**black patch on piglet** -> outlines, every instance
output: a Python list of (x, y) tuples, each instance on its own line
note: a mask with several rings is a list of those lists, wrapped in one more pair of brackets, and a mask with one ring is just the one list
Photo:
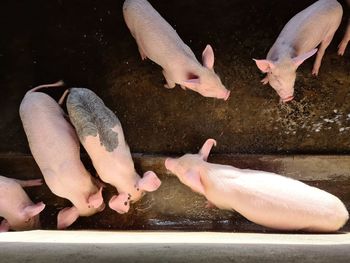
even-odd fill
[(95, 137), (99, 135), (101, 146), (104, 146), (107, 151), (111, 152), (118, 147), (118, 134), (111, 129), (117, 125), (121, 125), (119, 120), (116, 116), (110, 109), (106, 107), (102, 100), (91, 90), (83, 88), (72, 88), (67, 99), (67, 108), (70, 119), (76, 130), (80, 140), (85, 141), (86, 136), (91, 136)]

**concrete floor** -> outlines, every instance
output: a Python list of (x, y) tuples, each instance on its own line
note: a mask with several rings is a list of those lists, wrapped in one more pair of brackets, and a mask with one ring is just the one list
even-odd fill
[[(108, 207), (102, 212), (90, 217), (81, 217), (68, 229), (75, 230), (163, 230), (201, 231), (274, 233), (274, 231), (255, 224), (235, 212), (205, 208), (205, 198), (195, 193), (179, 182), (179, 180), (165, 169), (164, 164), (165, 156), (134, 154), (135, 167), (140, 174), (148, 170), (154, 170), (162, 181), (161, 187), (155, 192), (146, 194), (140, 201), (132, 205), (128, 213), (121, 215), (112, 210)], [(339, 197), (350, 211), (350, 156), (313, 156), (239, 155), (224, 155), (213, 155), (209, 156), (209, 162), (219, 163), (232, 165), (242, 169), (247, 168), (273, 172), (304, 181), (308, 184), (327, 191)], [(42, 228), (48, 230), (56, 230), (56, 219), (58, 211), (71, 204), (68, 200), (58, 197), (51, 193), (47, 186), (40, 186), (26, 189), (34, 202), (43, 201), (47, 206), (41, 214)], [(32, 157), (27, 155), (7, 155), (0, 155), (0, 165), (3, 175), (21, 179), (42, 178), (41, 173)], [(103, 192), (105, 201), (109, 200), (116, 190), (109, 186)], [(87, 168), (95, 175), (92, 165), (87, 158), (83, 158)], [(350, 222), (341, 230), (350, 232)]]
[(0, 237), (1, 263), (26, 262), (33, 262), (37, 263), (46, 262), (163, 262), (307, 262), (346, 262), (350, 260), (350, 234), (326, 235), (290, 235), (207, 233), (150, 232), (115, 232), (37, 231), (32, 232), (2, 233)]
[[(125, 24), (122, 15), (123, 0), (48, 1), (40, 0), (33, 2), (17, 1), (1, 1), (0, 7), (2, 11), (0, 27), (2, 34), (0, 44), (0, 83), (2, 94), (0, 101), (0, 153), (30, 153), (18, 114), (19, 105), (26, 91), (36, 85), (53, 82), (63, 78), (68, 87), (84, 87), (94, 90), (117, 115), (122, 124), (132, 152), (151, 153), (182, 153), (198, 149), (203, 141), (209, 137), (216, 138), (219, 144), (213, 152), (226, 153), (274, 154), (303, 153), (335, 154), (350, 153), (350, 69), (350, 47), (344, 57), (339, 57), (335, 52), (344, 32), (348, 12), (345, 12), (343, 22), (324, 58), (319, 77), (315, 78), (310, 74), (314, 58), (309, 60), (299, 68), (296, 84), (296, 101), (282, 106), (275, 91), (270, 87), (261, 85), (260, 81), (263, 76), (251, 58), (264, 58), (284, 25), (295, 14), (311, 4), (315, 0), (296, 0), (290, 1), (270, 0), (185, 0), (149, 0), (177, 31), (199, 59), (207, 43), (212, 44), (216, 55), (215, 69), (231, 93), (231, 98), (226, 102), (203, 97), (191, 91), (184, 91), (178, 87), (170, 91), (163, 87), (164, 81), (160, 67), (149, 61), (141, 61), (136, 44)], [(63, 88), (51, 93), (57, 98), (64, 92)]]
[[(199, 57), (206, 44), (212, 44), (216, 55), (215, 69), (231, 93), (231, 99), (226, 102), (204, 98), (192, 92), (186, 92), (180, 89), (165, 90), (160, 68), (149, 61), (141, 61), (134, 41), (124, 23), (121, 11), (123, 0), (39, 1), (1, 1), (0, 80), (2, 95), (0, 99), (0, 175), (18, 178), (40, 178), (41, 174), (31, 157), (25, 156), (30, 152), (18, 114), (19, 105), (26, 91), (36, 85), (64, 79), (68, 87), (81, 86), (94, 90), (117, 115), (121, 122), (132, 152), (168, 155), (195, 152), (209, 136), (218, 140), (218, 146), (214, 150), (220, 157), (212, 157), (212, 161), (275, 172), (303, 180), (339, 196), (350, 209), (349, 157), (337, 154), (350, 154), (350, 50), (341, 58), (335, 52), (341, 39), (348, 14), (346, 10), (342, 24), (325, 56), (319, 78), (311, 77), (312, 58), (298, 70), (295, 101), (285, 105), (280, 105), (273, 89), (260, 84), (261, 74), (251, 59), (264, 57), (284, 25), (291, 17), (315, 0), (282, 1), (278, 0), (203, 0), (200, 5), (197, 0), (150, 0)], [(349, 235), (319, 235), (192, 233), (159, 232), (155, 233), (85, 232), (40, 232), (0, 233), (0, 262), (160, 262), (350, 262)], [(203, 210), (204, 199), (178, 183), (178, 180), (166, 173), (162, 165), (163, 158), (134, 155), (138, 172), (151, 168), (155, 170), (165, 179), (162, 188), (154, 194), (149, 194), (126, 215), (117, 215), (107, 209), (102, 213), (93, 217), (79, 219), (72, 229), (120, 229), (187, 230), (268, 232), (268, 230), (255, 225), (235, 213)], [(29, 191), (32, 200), (44, 200), (48, 205), (43, 215), (44, 229), (55, 229), (57, 211), (70, 203), (52, 195), (45, 185)], [(330, 156), (223, 156), (224, 153), (255, 154), (330, 154)], [(49, 93), (56, 99), (62, 94), (62, 89)], [(349, 223), (344, 229), (349, 232)], [(111, 195), (110, 189), (104, 194)]]

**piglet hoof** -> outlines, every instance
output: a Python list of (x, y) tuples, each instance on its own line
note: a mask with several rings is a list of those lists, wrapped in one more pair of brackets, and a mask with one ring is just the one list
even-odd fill
[(338, 47), (338, 55), (343, 56), (345, 52), (347, 45), (347, 43), (343, 43), (343, 41)]
[(206, 201), (205, 208), (208, 209), (213, 209), (217, 207), (212, 203), (210, 201)]
[(316, 77), (317, 77), (319, 73), (319, 69), (315, 69), (315, 67), (312, 71), (312, 75)]
[(130, 208), (129, 196), (127, 195), (128, 194), (122, 193), (118, 195), (114, 195), (110, 200), (109, 203), (109, 207), (114, 210), (120, 214), (123, 214), (128, 212)]
[(164, 87), (168, 89), (172, 89), (175, 88), (175, 84), (174, 86), (171, 86), (166, 83), (165, 85), (164, 83)]
[(157, 176), (153, 171), (146, 171), (148, 172), (144, 173), (143, 177), (138, 183), (138, 187), (142, 190), (149, 192), (152, 192), (156, 190), (160, 187), (161, 183), (161, 182)]

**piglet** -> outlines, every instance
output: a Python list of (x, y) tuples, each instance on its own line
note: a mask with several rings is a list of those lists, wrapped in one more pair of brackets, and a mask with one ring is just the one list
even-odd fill
[(165, 88), (174, 88), (177, 83), (184, 89), (188, 88), (206, 97), (212, 97), (227, 100), (231, 94), (223, 85), (220, 79), (214, 71), (214, 54), (211, 46), (207, 45), (202, 55), (203, 65), (198, 62), (193, 52), (181, 39), (176, 32), (151, 5), (147, 0), (125, 0), (123, 10), (125, 21), (133, 36), (136, 40), (142, 59), (149, 58), (163, 68), (163, 74), (166, 80)]
[[(331, 42), (335, 33), (341, 22), (343, 12), (342, 7), (336, 0), (319, 0), (293, 17), (285, 26), (270, 50), (265, 60), (255, 60), (256, 64), (261, 71), (268, 74), (262, 81), (263, 85), (269, 83), (276, 91), (284, 103), (294, 99), (294, 85), (296, 77), (296, 69), (307, 59), (317, 53), (312, 72), (313, 75), (318, 75), (322, 59), (326, 49)], [(318, 52), (316, 48), (320, 44)]]
[(0, 217), (4, 218), (0, 224), (0, 232), (5, 232), (11, 229), (20, 231), (25, 230), (31, 230), (40, 228), (39, 213), (45, 208), (45, 204), (42, 202), (34, 204), (23, 189), (23, 187), (39, 186), (42, 185), (42, 180), (31, 180), (23, 181), (0, 176)]
[(57, 223), (57, 228), (62, 229), (66, 228), (72, 224), (80, 216), (90, 216), (103, 210), (105, 206), (102, 195), (102, 188), (86, 169), (80, 159), (80, 144), (74, 129), (67, 120), (65, 114), (57, 102), (45, 93), (35, 91), (45, 87), (63, 86), (63, 82), (58, 82), (54, 84), (39, 86), (27, 92), (20, 105), (20, 115), (32, 154), (40, 169), (48, 186), (53, 193), (72, 202), (73, 206), (62, 209), (58, 214)]
[(146, 172), (142, 178), (136, 173), (130, 151), (125, 139), (120, 121), (116, 116), (93, 91), (83, 88), (71, 88), (66, 103), (69, 116), (72, 123), (75, 127), (80, 140), (92, 160), (94, 166), (102, 181), (112, 185), (116, 188), (119, 194), (112, 197), (109, 202), (110, 209), (111, 208), (119, 213), (124, 213), (128, 212), (131, 203), (138, 201), (141, 198), (145, 191), (150, 192), (157, 190), (161, 183), (155, 173), (151, 171)]
[(286, 230), (290, 231), (299, 230), (314, 232), (334, 232), (341, 228), (346, 222), (349, 216), (344, 204), (336, 197), (324, 191), (295, 180), (272, 173), (252, 170), (240, 169), (231, 166), (208, 163), (207, 159), (213, 145), (216, 145), (216, 141), (212, 139), (208, 139), (204, 144), (199, 154), (187, 154), (177, 159), (170, 158), (166, 159), (165, 164), (166, 168), (176, 175), (182, 183), (188, 186), (193, 190), (205, 196), (209, 203), (221, 209), (230, 210), (234, 210), (241, 214), (248, 219), (263, 226), (279, 230)]

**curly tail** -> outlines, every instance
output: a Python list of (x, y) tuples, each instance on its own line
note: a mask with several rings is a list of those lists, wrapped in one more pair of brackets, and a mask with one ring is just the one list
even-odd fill
[(58, 103), (61, 107), (67, 95), (70, 91), (70, 89), (69, 89), (65, 90), (65, 91), (61, 97), (58, 102)]
[(36, 87), (28, 91), (27, 94), (30, 93), (34, 92), (40, 89), (50, 87), (60, 87), (65, 85), (63, 81), (61, 80), (57, 82), (52, 84), (44, 84)]

